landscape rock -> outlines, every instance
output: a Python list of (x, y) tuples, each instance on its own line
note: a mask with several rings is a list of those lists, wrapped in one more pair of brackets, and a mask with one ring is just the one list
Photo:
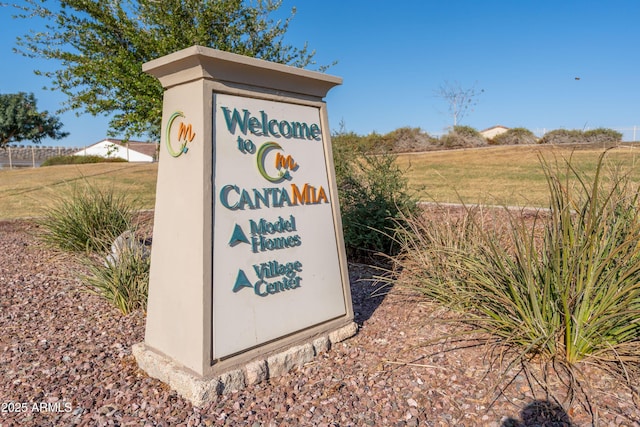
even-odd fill
[(134, 256), (139, 257), (144, 260), (150, 258), (150, 250), (143, 242), (138, 239), (134, 232), (130, 230), (126, 230), (114, 239), (114, 241), (111, 246), (111, 253), (106, 258), (106, 264), (117, 264), (120, 260), (122, 256)]
[[(353, 303), (359, 307), (356, 323), (360, 325), (357, 335), (313, 356), (315, 343), (299, 350), (303, 355), (290, 364), (296, 368), (280, 376), (253, 384), (245, 371), (246, 388), (221, 395), (199, 409), (163, 383), (143, 373), (132, 354), (133, 345), (144, 341), (145, 316), (139, 311), (124, 316), (98, 296), (84, 292), (79, 277), (87, 267), (69, 255), (55, 252), (37, 241), (37, 225), (23, 221), (0, 222), (0, 378), (0, 403), (70, 402), (69, 411), (25, 412), (0, 412), (1, 426), (97, 426), (101, 425), (194, 426), (306, 426), (415, 425), (502, 426), (501, 420), (524, 420), (527, 406), (553, 392), (576, 427), (594, 424), (586, 406), (563, 392), (563, 382), (534, 371), (537, 379), (549, 378), (548, 389), (541, 389), (533, 379), (515, 371), (512, 377), (502, 378), (491, 364), (490, 349), (482, 346), (456, 346), (454, 340), (436, 341), (437, 336), (461, 337), (453, 321), (455, 314), (426, 302), (422, 297), (395, 286), (387, 295), (372, 295), (375, 286), (362, 278), (372, 277), (377, 271), (359, 264), (349, 265)], [(638, 425), (640, 410), (630, 390), (610, 373), (585, 364), (580, 371), (580, 385), (590, 394), (592, 407), (597, 411), (599, 426)], [(564, 425), (548, 417), (537, 425)], [(202, 394), (216, 392), (203, 384)], [(260, 375), (257, 365), (253, 375)]]

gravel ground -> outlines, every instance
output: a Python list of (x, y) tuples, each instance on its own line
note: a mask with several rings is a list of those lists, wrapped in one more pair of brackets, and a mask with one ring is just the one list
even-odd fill
[[(384, 296), (371, 296), (375, 286), (361, 279), (372, 274), (366, 266), (350, 265), (352, 293), (359, 331), (355, 337), (341, 343), (303, 367), (286, 375), (225, 396), (202, 408), (196, 408), (162, 384), (139, 371), (129, 348), (144, 338), (144, 316), (140, 312), (124, 317), (96, 296), (82, 292), (78, 276), (83, 267), (72, 258), (46, 249), (34, 237), (38, 228), (30, 222), (0, 222), (0, 408), (0, 426), (81, 426), (106, 425), (129, 426), (361, 426), (569, 426), (601, 425), (606, 426), (640, 426), (640, 409), (629, 390), (595, 367), (585, 367), (579, 380), (591, 397), (593, 417), (579, 400), (565, 401), (561, 383), (551, 377), (547, 382), (550, 391), (563, 403), (563, 410), (529, 377), (520, 372), (511, 383), (499, 378), (486, 348), (451, 342), (427, 345), (436, 338), (456, 331), (450, 322), (436, 322), (451, 315), (395, 288)], [(502, 394), (496, 391), (496, 384), (508, 385)]]

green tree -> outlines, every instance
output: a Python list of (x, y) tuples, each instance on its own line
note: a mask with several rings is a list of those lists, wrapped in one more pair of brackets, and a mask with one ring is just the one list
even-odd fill
[(57, 117), (49, 115), (47, 111), (39, 112), (37, 109), (35, 96), (31, 93), (25, 93), (21, 92), (16, 94), (0, 94), (0, 149), (13, 142), (17, 142), (26, 140), (35, 143), (40, 143), (43, 139), (47, 137), (55, 139), (60, 139), (68, 135), (68, 133), (59, 131), (63, 125)]
[(163, 91), (157, 80), (141, 72), (141, 65), (145, 62), (193, 45), (199, 45), (299, 67), (312, 65), (315, 51), (309, 52), (306, 44), (300, 49), (284, 43), (283, 38), (295, 11), (285, 20), (274, 21), (270, 16), (281, 7), (281, 0), (63, 0), (55, 3), (42, 0), (27, 0), (18, 17), (28, 19), (39, 17), (48, 22), (48, 31), (30, 33), (18, 39), (19, 52), (27, 56), (57, 60), (61, 66), (54, 72), (35, 71), (50, 78), (52, 89), (60, 91), (68, 97), (63, 110), (76, 110), (94, 115), (110, 115), (110, 134), (140, 135), (147, 134), (154, 139), (159, 137)]

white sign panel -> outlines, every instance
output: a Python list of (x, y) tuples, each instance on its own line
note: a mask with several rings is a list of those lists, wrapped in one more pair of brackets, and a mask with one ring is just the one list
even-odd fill
[(214, 93), (213, 200), (213, 299), (216, 309), (213, 320), (213, 360), (222, 358), (344, 315), (346, 310), (332, 206), (335, 201), (330, 192), (319, 108)]

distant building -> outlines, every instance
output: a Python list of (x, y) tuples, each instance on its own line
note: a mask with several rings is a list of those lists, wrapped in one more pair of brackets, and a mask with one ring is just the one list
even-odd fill
[(483, 137), (487, 139), (491, 139), (498, 135), (504, 133), (510, 129), (506, 127), (501, 125), (497, 125), (480, 131), (480, 133)]
[(90, 155), (94, 155), (109, 158), (121, 158), (131, 162), (154, 162), (157, 158), (157, 151), (158, 145), (150, 142), (130, 141), (125, 141), (118, 139), (105, 139), (72, 154), (77, 156)]

